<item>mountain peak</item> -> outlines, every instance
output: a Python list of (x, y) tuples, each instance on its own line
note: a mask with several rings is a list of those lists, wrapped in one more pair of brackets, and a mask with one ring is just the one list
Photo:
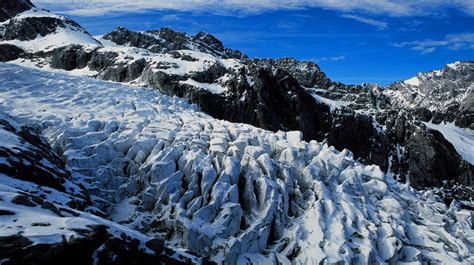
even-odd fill
[(218, 51), (224, 51), (224, 47), (221, 41), (214, 36), (206, 32), (202, 32), (202, 31), (198, 33), (193, 37), (193, 41), (200, 41), (206, 44), (214, 49)]

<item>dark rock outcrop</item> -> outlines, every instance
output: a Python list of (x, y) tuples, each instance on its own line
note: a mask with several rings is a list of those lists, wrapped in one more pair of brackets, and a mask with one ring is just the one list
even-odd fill
[(17, 124), (12, 118), (4, 114), (0, 113), (0, 130), (2, 137), (0, 144), (0, 173), (13, 178), (34, 183), (43, 186), (51, 188), (61, 192), (65, 192), (75, 196), (79, 200), (70, 202), (82, 208), (90, 201), (89, 195), (82, 186), (71, 185), (71, 177), (62, 160), (42, 138), (30, 127)]
[(20, 48), (14, 45), (6, 44), (0, 44), (0, 62), (5, 62), (15, 60), (19, 58), (23, 53), (24, 51)]
[(292, 77), (296, 79), (301, 86), (306, 87), (312, 87), (329, 88), (332, 82), (320, 69), (315, 63), (308, 61), (298, 61), (293, 58), (283, 58), (275, 59), (267, 58), (263, 59), (255, 58), (248, 62), (250, 71), (254, 71), (260, 68), (262, 68), (270, 71), (274, 69), (280, 69), (284, 70), (289, 73)]
[(38, 35), (43, 36), (56, 32), (57, 29), (66, 27), (66, 25), (75, 27), (80, 29), (80, 25), (73, 21), (68, 19), (64, 19), (64, 20), (53, 17), (27, 17), (20, 20), (14, 19), (10, 20), (7, 24), (2, 26), (3, 31), (0, 35), (0, 40), (19, 40), (24, 41), (36, 39)]
[(387, 171), (388, 167), (388, 162), (387, 158), (390, 150), (390, 140), (386, 134), (382, 132), (381, 128), (375, 128), (372, 116), (360, 114), (345, 110), (339, 110), (333, 114), (333, 119), (327, 138), (329, 143), (333, 145), (340, 150), (345, 148), (351, 150), (361, 162), (369, 164), (375, 164), (380, 166), (382, 170)]
[(20, 13), (30, 9), (35, 6), (28, 0), (2, 0), (0, 4), (0, 22), (3, 22)]
[(404, 147), (404, 150), (394, 149), (394, 154), (392, 158), (392, 171), (399, 174), (404, 182), (408, 178), (411, 185), (417, 188), (428, 187), (441, 187), (446, 183), (451, 182), (471, 186), (474, 184), (474, 166), (470, 164), (459, 156), (453, 146), (443, 136), (440, 132), (428, 128), (414, 118), (409, 112), (403, 111), (399, 114), (397, 110), (391, 110), (377, 114), (377, 120), (387, 128), (386, 132), (393, 146)]
[(70, 46), (62, 47), (54, 50), (52, 53), (52, 57), (51, 59), (50, 66), (57, 69), (71, 70), (76, 69), (81, 69), (87, 66), (92, 57), (92, 53), (84, 50), (82, 46), (78, 45), (72, 45)]
[[(0, 237), (0, 257), (2, 257), (2, 264), (9, 265), (20, 265), (63, 264), (98, 264), (102, 265), (109, 264), (193, 264), (193, 260), (200, 260), (204, 264), (215, 264), (201, 257), (194, 257), (189, 254), (193, 259), (177, 255), (174, 250), (164, 246), (164, 242), (153, 240), (152, 244), (146, 243), (148, 249), (141, 247), (141, 242), (124, 234), (120, 237), (115, 237), (107, 231), (107, 227), (102, 225), (93, 226), (88, 230), (76, 231), (81, 233), (81, 237), (77, 238), (73, 237), (60, 243), (48, 244), (34, 244), (27, 238), (20, 235), (16, 235)], [(148, 248), (152, 245), (153, 249)]]
[[(0, 117), (0, 128), (3, 132), (3, 136), (19, 141), (22, 145), (21, 150), (16, 147), (12, 147), (7, 141), (0, 145), (0, 157), (4, 158), (5, 163), (0, 162), (0, 173), (19, 179), (35, 183), (39, 185), (46, 186), (61, 191), (65, 191), (64, 185), (65, 180), (69, 178), (69, 174), (66, 170), (63, 161), (52, 150), (50, 146), (46, 143), (33, 131), (29, 128), (24, 126), (16, 128), (10, 124), (8, 120), (4, 119)], [(39, 162), (44, 160), (44, 164)]]

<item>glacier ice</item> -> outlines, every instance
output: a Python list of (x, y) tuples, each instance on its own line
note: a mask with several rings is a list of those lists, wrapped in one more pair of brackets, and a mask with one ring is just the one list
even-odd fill
[(417, 191), (405, 184), (398, 183), (375, 166), (359, 164), (348, 150), (338, 151), (333, 147), (315, 141), (304, 142), (300, 132), (272, 132), (249, 126), (214, 119), (178, 98), (165, 96), (154, 90), (101, 81), (59, 73), (35, 70), (8, 64), (0, 64), (0, 109), (39, 130), (73, 173), (73, 181), (85, 186), (92, 195), (92, 200), (115, 221), (149, 236), (161, 237), (174, 247), (190, 249), (219, 263), (231, 264), (244, 263), (317, 264), (321, 262), (336, 263), (473, 263), (474, 239), (472, 211), (460, 208), (455, 201), (448, 207), (429, 191)]

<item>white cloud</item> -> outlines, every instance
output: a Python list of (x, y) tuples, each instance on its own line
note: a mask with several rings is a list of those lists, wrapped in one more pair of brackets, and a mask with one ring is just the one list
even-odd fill
[(311, 7), (316, 7), (344, 12), (360, 12), (368, 14), (380, 14), (399, 17), (404, 16), (423, 16), (438, 13), (442, 13), (447, 9), (454, 9), (463, 12), (474, 17), (474, 1), (470, 0), (453, 0), (449, 1), (441, 0), (421, 0), (417, 1), (407, 0), (296, 0), (180, 0), (67, 0), (33, 0), (35, 5), (49, 9), (53, 11), (72, 15), (91, 16), (114, 12), (139, 12), (153, 9), (183, 11), (201, 11), (229, 15), (244, 15), (282, 9), (295, 9)]
[(452, 34), (446, 35), (444, 39), (438, 40), (426, 39), (424, 40), (394, 43), (393, 46), (398, 47), (407, 47), (422, 54), (426, 54), (434, 52), (438, 48), (443, 47), (452, 50), (470, 49), (474, 49), (474, 33), (463, 33), (461, 34)]
[(385, 22), (376, 20), (369, 18), (359, 16), (348, 14), (344, 14), (340, 16), (342, 17), (355, 20), (359, 22), (374, 26), (378, 29), (381, 30), (387, 29), (388, 28), (388, 24)]

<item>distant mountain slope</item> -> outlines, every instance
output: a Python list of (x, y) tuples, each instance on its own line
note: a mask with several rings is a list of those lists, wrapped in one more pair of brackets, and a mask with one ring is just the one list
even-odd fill
[[(301, 132), (296, 131), (275, 133), (251, 126), (214, 119), (181, 99), (166, 96), (155, 90), (106, 82), (61, 73), (35, 70), (10, 64), (0, 64), (0, 104), (2, 111), (21, 118), (21, 125), (10, 118), (3, 118), (0, 134), (13, 134), (0, 144), (10, 149), (23, 148), (29, 143), (16, 140), (20, 126), (34, 127), (56, 152), (60, 154), (75, 183), (82, 183), (92, 199), (90, 204), (102, 211), (108, 220), (65, 206), (61, 191), (56, 191), (6, 176), (0, 178), (0, 230), (0, 257), (14, 257), (5, 263), (20, 264), (59, 259), (59, 255), (42, 255), (55, 243), (69, 246), (64, 253), (78, 263), (90, 249), (96, 249), (93, 260), (99, 264), (145, 264), (191, 262), (206, 262), (198, 254), (209, 257), (219, 264), (257, 263), (261, 264), (380, 263), (448, 263), (472, 264), (472, 206), (468, 195), (464, 203), (454, 199), (448, 207), (436, 194), (441, 190), (417, 191), (394, 180), (391, 174), (385, 174), (376, 166), (367, 166), (356, 161), (349, 150), (338, 151), (326, 144), (314, 141), (303, 141)], [(45, 210), (46, 200), (54, 205)], [(181, 250), (189, 249), (199, 254)], [(23, 258), (28, 262), (17, 262)]]
[(389, 98), (393, 106), (410, 109), (418, 109), (422, 108), (426, 109), (424, 115), (427, 120), (430, 116), (436, 121), (446, 121), (451, 122), (455, 121), (457, 126), (474, 129), (474, 62), (466, 61), (468, 62), (457, 62), (446, 65), (443, 69), (433, 71), (426, 73), (420, 73), (416, 76), (408, 80), (395, 83), (389, 86), (384, 90), (384, 94)]

